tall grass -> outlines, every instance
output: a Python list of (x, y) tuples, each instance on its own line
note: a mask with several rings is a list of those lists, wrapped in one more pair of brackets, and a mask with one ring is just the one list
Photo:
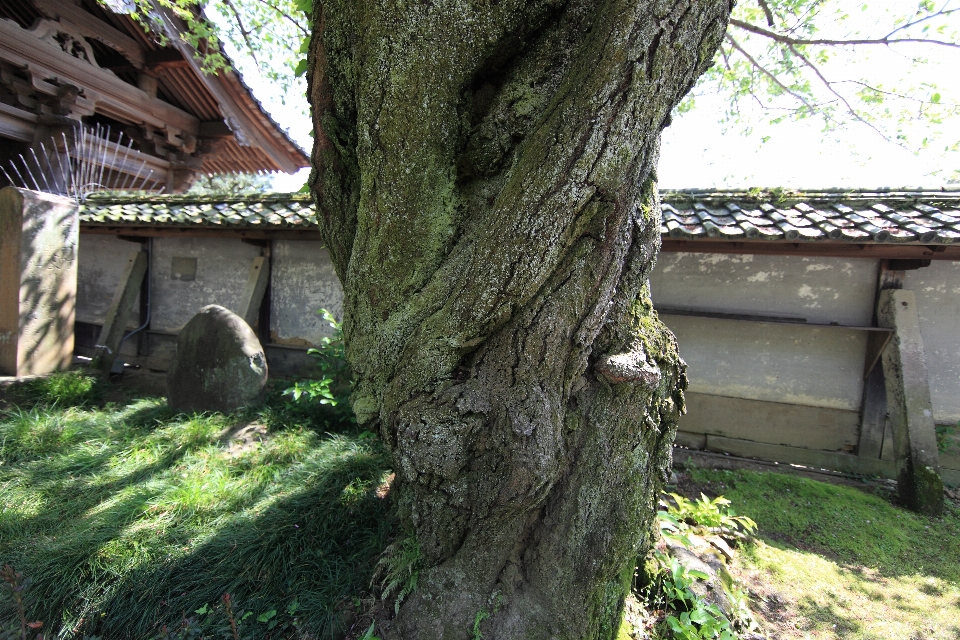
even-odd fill
[[(237, 415), (175, 415), (158, 399), (143, 399), (121, 406), (96, 407), (82, 398), (69, 402), (51, 401), (51, 393), (27, 395), (0, 414), (0, 562), (11, 564), (33, 581), (27, 597), (28, 618), (43, 621), (47, 636), (64, 638), (95, 634), (103, 638), (146, 638), (230, 593), (236, 605), (254, 613), (247, 625), (270, 611), (277, 611), (254, 637), (337, 637), (350, 619), (351, 597), (368, 589), (376, 558), (387, 543), (395, 520), (389, 499), (378, 498), (375, 491), (388, 474), (388, 459), (378, 441), (349, 432), (330, 434), (299, 412), (289, 421), (279, 400), (260, 411)], [(221, 437), (237, 424), (252, 420), (267, 425), (266, 442), (239, 453), (229, 450)], [(0, 622), (16, 616), (11, 602), (0, 602)]]

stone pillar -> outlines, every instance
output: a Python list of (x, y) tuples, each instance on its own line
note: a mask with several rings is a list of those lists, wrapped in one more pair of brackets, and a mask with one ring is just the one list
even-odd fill
[(906, 507), (925, 514), (938, 515), (943, 510), (943, 486), (939, 470), (939, 460), (923, 345), (920, 332), (918, 312), (914, 293), (908, 290), (889, 289), (881, 292), (878, 300), (877, 315), (879, 326), (894, 329), (893, 336), (882, 357), (889, 417), (893, 428), (895, 458), (898, 471), (898, 488), (901, 500)]
[(0, 375), (18, 376), (47, 373), (68, 368), (72, 362), (77, 278), (77, 252), (79, 225), (78, 208), (74, 201), (63, 197), (11, 187), (0, 188)]

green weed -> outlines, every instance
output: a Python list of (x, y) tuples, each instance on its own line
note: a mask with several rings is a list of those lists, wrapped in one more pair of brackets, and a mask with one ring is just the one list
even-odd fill
[(56, 372), (46, 376), (34, 378), (18, 384), (7, 391), (8, 400), (15, 404), (26, 405), (57, 406), (63, 408), (70, 407), (91, 406), (99, 403), (102, 398), (103, 385), (100, 379), (93, 375), (78, 371)]
[(346, 360), (342, 326), (328, 310), (322, 308), (319, 312), (332, 329), (332, 336), (326, 336), (320, 340), (320, 347), (308, 349), (308, 353), (316, 359), (318, 372), (315, 378), (303, 381), (298, 381), (283, 391), (283, 395), (289, 397), (293, 401), (290, 408), (313, 410), (322, 409), (334, 424), (355, 424), (356, 420), (349, 403), (350, 393), (352, 389), (352, 375), (350, 367)]

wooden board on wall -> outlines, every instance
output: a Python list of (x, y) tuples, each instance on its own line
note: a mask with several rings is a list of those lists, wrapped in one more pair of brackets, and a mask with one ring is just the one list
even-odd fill
[(858, 412), (727, 397), (686, 392), (687, 413), (679, 420), (679, 430), (693, 434), (709, 434), (764, 443), (827, 451), (852, 451), (858, 442), (859, 418)]

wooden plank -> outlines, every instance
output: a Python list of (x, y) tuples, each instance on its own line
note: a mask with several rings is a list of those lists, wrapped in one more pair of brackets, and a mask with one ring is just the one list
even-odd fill
[(941, 454), (940, 461), (941, 469), (951, 469), (960, 471), (960, 455), (955, 455)]
[(707, 450), (721, 453), (791, 464), (796, 464), (818, 468), (829, 469), (841, 472), (890, 478), (896, 478), (896, 468), (893, 463), (877, 459), (864, 458), (844, 453), (784, 446), (716, 436), (707, 435)]
[(892, 331), (874, 327), (874, 331), (868, 334), (867, 339), (867, 346), (865, 363), (864, 378), (866, 380), (874, 369), (882, 356), (883, 351), (889, 343), (893, 335)]
[[(693, 392), (718, 396), (859, 412), (862, 401), (862, 373), (867, 334), (861, 331), (786, 324), (763, 324), (732, 322), (717, 319), (664, 316), (663, 320), (676, 336), (688, 368), (689, 389)], [(856, 444), (855, 431), (850, 444)]]
[(857, 442), (859, 427), (858, 412), (729, 397), (691, 392), (686, 392), (687, 414), (680, 418), (679, 429), (689, 433), (710, 434), (776, 444), (826, 450), (853, 450)]
[(270, 274), (270, 256), (258, 256), (253, 260), (246, 284), (242, 294), (237, 314), (245, 320), (249, 326), (253, 327), (259, 317), (260, 309), (269, 280)]
[(732, 313), (713, 311), (674, 308), (655, 306), (655, 310), (662, 316), (679, 316), (728, 320), (761, 324), (785, 324), (815, 328), (842, 329), (862, 331), (879, 334), (884, 346), (889, 339), (891, 329), (868, 326), (858, 326), (809, 322), (804, 318)]
[[(293, 347), (265, 344), (264, 348), (271, 377), (293, 377), (308, 378), (318, 373), (316, 359), (308, 354), (306, 348)], [(123, 354), (124, 362), (158, 371), (168, 371), (172, 366), (176, 351), (178, 336), (171, 333), (147, 330), (144, 353), (140, 354)], [(94, 358), (98, 353), (98, 349), (94, 348), (90, 341), (78, 340), (74, 350), (75, 355)], [(89, 329), (97, 326), (83, 323), (89, 334)]]
[(133, 303), (140, 291), (140, 285), (147, 271), (148, 261), (146, 252), (137, 251), (130, 254), (111, 304), (105, 316), (105, 321), (96, 345), (97, 352), (94, 358), (94, 366), (105, 372), (109, 372), (113, 365), (132, 309)]
[(941, 477), (944, 484), (953, 487), (960, 487), (960, 470), (945, 468), (941, 468)]
[(676, 436), (674, 443), (676, 445), (686, 447), (693, 449), (704, 449), (706, 445), (706, 437), (704, 434), (678, 430)]
[(224, 227), (214, 228), (199, 226), (187, 227), (135, 224), (125, 226), (81, 223), (80, 231), (82, 235), (91, 234), (121, 236), (196, 238), (221, 238), (265, 240), (283, 239), (301, 241), (323, 241), (316, 227), (310, 226), (304, 229), (276, 228), (257, 229), (248, 227)]
[[(880, 459), (887, 413), (885, 384), (882, 367), (875, 367), (865, 381), (863, 403), (861, 413), (860, 432), (857, 453), (860, 457), (876, 459)], [(868, 361), (871, 357), (868, 350)]]
[(960, 260), (960, 246), (952, 245), (872, 244), (860, 244), (825, 241), (807, 242), (745, 241), (741, 242), (701, 239), (680, 240), (671, 238), (663, 238), (661, 251), (666, 252), (716, 253), (725, 254), (786, 255), (821, 257), (839, 257), (877, 259), (909, 259)]

